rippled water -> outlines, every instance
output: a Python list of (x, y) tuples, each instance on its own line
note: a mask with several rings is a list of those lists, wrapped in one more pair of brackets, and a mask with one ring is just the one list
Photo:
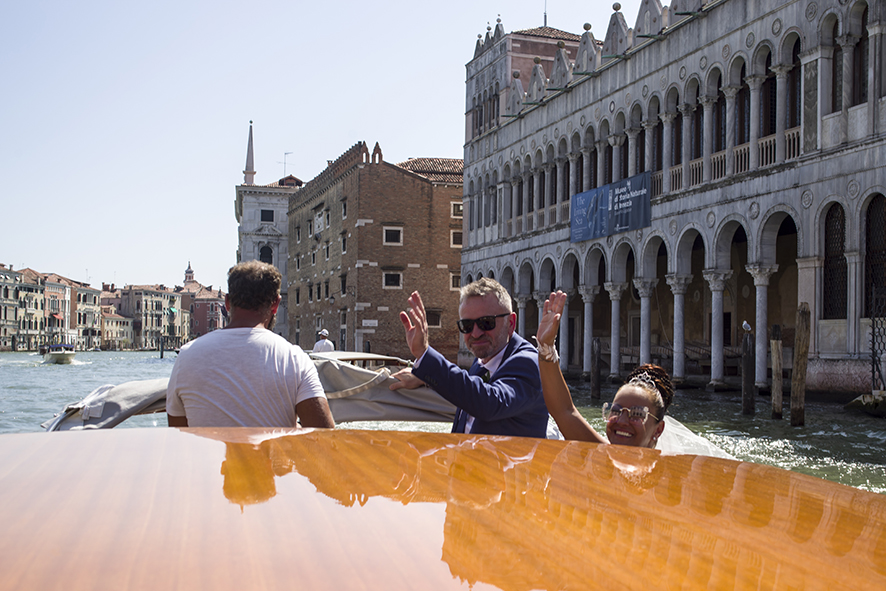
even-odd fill
[[(763, 463), (823, 478), (886, 495), (886, 420), (843, 409), (842, 404), (810, 402), (806, 407), (806, 426), (790, 427), (789, 395), (782, 421), (771, 420), (769, 399), (759, 396), (755, 417), (741, 415), (741, 393), (709, 393), (702, 390), (679, 390), (669, 412), (675, 418), (741, 460)], [(0, 434), (40, 431), (40, 425), (62, 409), (65, 404), (79, 400), (98, 386), (136, 380), (169, 377), (176, 357), (170, 352), (161, 360), (158, 352), (82, 352), (70, 366), (43, 364), (40, 355), (24, 353), (0, 353)], [(615, 386), (605, 386), (602, 400), (591, 400), (587, 383), (570, 382), (576, 404), (597, 429), (604, 429), (599, 407), (614, 396)], [(373, 423), (353, 425), (348, 427), (449, 431), (446, 424)], [(129, 427), (166, 426), (165, 415), (134, 417), (122, 425)]]

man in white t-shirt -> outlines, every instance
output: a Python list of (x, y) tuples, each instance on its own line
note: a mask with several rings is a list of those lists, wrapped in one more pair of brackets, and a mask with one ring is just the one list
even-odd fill
[(328, 338), (329, 332), (324, 328), (318, 334), (319, 338), (315, 344), (314, 343), (313, 352), (331, 352), (335, 350), (334, 344)]
[(250, 261), (233, 266), (228, 273), (228, 292), (224, 302), (231, 321), (225, 328), (208, 333), (182, 347), (173, 369), (168, 385), (166, 407), (169, 426), (258, 427), (312, 427), (333, 428), (334, 422), (314, 364), (304, 351), (271, 331), (280, 300), (281, 275), (274, 266), (258, 261)]

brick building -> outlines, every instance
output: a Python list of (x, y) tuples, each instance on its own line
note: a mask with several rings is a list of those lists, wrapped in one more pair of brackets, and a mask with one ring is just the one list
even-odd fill
[(419, 290), (427, 307), (431, 327), (430, 343), (448, 358), (456, 361), (459, 342), (456, 326), (462, 233), (462, 159), (417, 158), (395, 165), (384, 161), (377, 143), (371, 155), (365, 143), (359, 141), (289, 199), (289, 318), (290, 340), (306, 349), (312, 348), (318, 331), (325, 327), (338, 350), (368, 351), (410, 358), (398, 315), (406, 306), (406, 299), (412, 291)]

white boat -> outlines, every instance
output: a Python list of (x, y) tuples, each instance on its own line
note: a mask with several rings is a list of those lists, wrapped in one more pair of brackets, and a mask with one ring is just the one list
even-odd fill
[(52, 344), (41, 349), (45, 363), (56, 364), (71, 364), (76, 354), (73, 345), (65, 344)]

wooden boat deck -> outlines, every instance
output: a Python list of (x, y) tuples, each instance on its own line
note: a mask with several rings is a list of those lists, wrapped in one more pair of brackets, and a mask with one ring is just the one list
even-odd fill
[(0, 567), (0, 588), (74, 591), (81, 589), (498, 589), (520, 591), (532, 589), (886, 589), (886, 497), (768, 466), (695, 456), (667, 456), (645, 449), (536, 439), (425, 433), (335, 430), (273, 432), (249, 429), (125, 429), (121, 430), (0, 435)]

